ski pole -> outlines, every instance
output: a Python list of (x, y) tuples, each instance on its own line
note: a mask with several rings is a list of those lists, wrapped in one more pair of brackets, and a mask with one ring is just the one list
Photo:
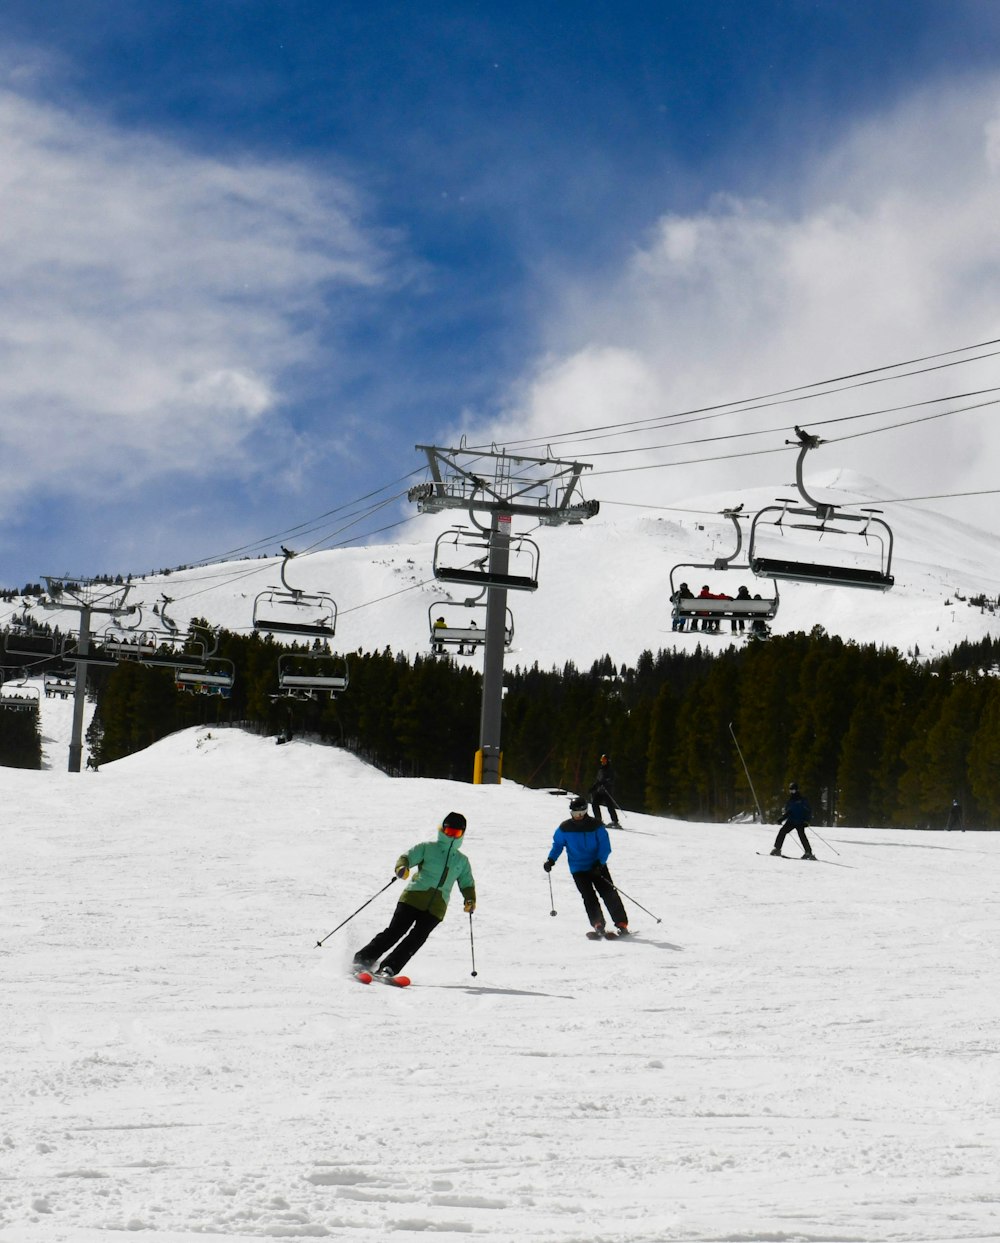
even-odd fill
[(808, 826), (818, 839), (839, 857), (840, 853), (815, 830), (813, 826)]
[(625, 892), (620, 890), (616, 884), (614, 887), (619, 896), (629, 901), (645, 913), (653, 918), (657, 924), (662, 923), (662, 919), (654, 915), (654, 914)]
[(475, 958), (474, 943), (473, 926), (472, 913), (470, 910), (469, 915), (470, 947), (472, 967), (471, 972), (471, 976), (476, 977), (478, 973), (475, 966)]
[(624, 819), (626, 814), (619, 802), (615, 799), (613, 795), (609, 794), (607, 796), (617, 812), (618, 812), (622, 819)]
[(381, 889), (364, 903), (354, 912), (345, 919), (325, 937), (316, 942), (316, 947), (321, 947), (326, 940), (341, 928), (358, 914), (377, 897), (392, 885), (398, 878), (394, 875), (390, 881)]
[(764, 818), (748, 769), (733, 728), (732, 722), (729, 722), (729, 729), (745, 772), (758, 813), (760, 823), (764, 824)]
[(548, 880), (550, 892), (550, 903), (551, 907), (550, 914), (552, 916), (556, 916), (557, 912), (554, 906), (554, 899), (551, 872), (548, 872)]

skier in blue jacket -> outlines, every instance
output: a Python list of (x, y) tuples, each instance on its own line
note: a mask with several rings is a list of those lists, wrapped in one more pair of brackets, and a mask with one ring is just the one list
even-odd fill
[(570, 871), (581, 895), (588, 918), (596, 935), (605, 934), (606, 925), (601, 900), (620, 935), (629, 935), (627, 916), (607, 866), (611, 850), (610, 838), (604, 825), (587, 814), (587, 801), (578, 795), (570, 803), (570, 818), (562, 822), (555, 831), (549, 855), (542, 867), (549, 873), (565, 848)]
[(800, 792), (797, 784), (792, 782), (789, 787), (789, 797), (782, 814), (781, 826), (771, 853), (773, 855), (781, 855), (784, 839), (792, 829), (796, 830), (804, 851), (803, 858), (809, 860), (815, 859), (805, 830), (811, 819), (811, 809), (809, 803)]

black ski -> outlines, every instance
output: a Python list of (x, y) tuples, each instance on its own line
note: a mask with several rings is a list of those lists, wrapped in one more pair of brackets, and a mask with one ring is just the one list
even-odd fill
[(839, 866), (852, 868), (856, 865), (853, 865), (814, 856), (812, 860), (807, 860), (805, 856), (786, 856), (782, 854), (775, 856), (768, 852), (757, 851), (756, 854), (763, 857), (776, 857), (790, 861), (813, 861), (835, 866)]

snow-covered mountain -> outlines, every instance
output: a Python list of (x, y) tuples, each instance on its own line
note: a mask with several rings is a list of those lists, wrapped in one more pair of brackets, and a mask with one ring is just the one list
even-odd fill
[[(746, 516), (774, 503), (775, 490), (757, 488), (734, 494), (690, 498), (659, 515), (610, 506), (582, 525), (536, 529), (514, 525), (537, 545), (537, 590), (508, 593), (515, 633), (508, 665), (559, 667), (569, 659), (584, 668), (607, 652), (616, 663), (633, 663), (643, 650), (733, 642), (726, 624), (718, 635), (672, 633), (669, 598), (672, 567), (697, 591), (703, 583), (733, 596), (741, 583), (767, 595), (772, 582), (740, 571), (705, 568), (736, 549), (735, 528), (720, 512), (740, 503)], [(896, 586), (886, 592), (790, 582), (780, 583), (780, 607), (771, 629), (777, 634), (810, 630), (817, 625), (844, 638), (893, 646), (906, 653), (917, 648), (923, 657), (943, 654), (963, 639), (975, 640), (1000, 630), (998, 615), (969, 601), (1000, 596), (1000, 536), (907, 503), (883, 508), (894, 537), (891, 567)], [(335, 648), (342, 652), (390, 649), (412, 655), (429, 649), (430, 618), (449, 600), (455, 605), (447, 618), (477, 616), (460, 603), (475, 591), (459, 586), (443, 587), (433, 576), (435, 539), (442, 532), (469, 520), (454, 510), (450, 515), (416, 515), (399, 542), (313, 553), (295, 558), (287, 567), (288, 583), (307, 592), (329, 592), (338, 607)], [(211, 565), (135, 581), (128, 601), (143, 605), (144, 625), (157, 622), (152, 609), (164, 594), (171, 598), (169, 614), (183, 629), (194, 615), (239, 632), (251, 630), (255, 598), (269, 586), (280, 586), (280, 556)], [(858, 506), (887, 489), (845, 471), (824, 477), (819, 498)], [(816, 560), (828, 559), (837, 536), (789, 531), (779, 539), (809, 541)], [(850, 537), (861, 556), (877, 557), (876, 545)], [(750, 522), (745, 516), (739, 562), (745, 563)], [(35, 609), (37, 617), (54, 621), (53, 613)], [(3, 611), (9, 614), (21, 606), (16, 600)]]

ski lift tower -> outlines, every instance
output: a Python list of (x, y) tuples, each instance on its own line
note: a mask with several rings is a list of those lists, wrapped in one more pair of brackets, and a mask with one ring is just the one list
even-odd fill
[[(502, 769), (501, 730), (508, 590), (537, 588), (537, 545), (511, 532), (512, 518), (529, 518), (542, 527), (580, 523), (598, 514), (599, 501), (584, 501), (579, 491), (580, 475), (590, 464), (553, 459), (516, 456), (493, 447), (489, 450), (465, 448), (453, 449), (416, 445), (427, 457), (431, 481), (411, 488), (407, 494), (423, 513), (455, 509), (466, 510), (474, 531), (446, 532), (455, 547), (473, 547), (466, 563), (443, 565), (435, 553), (435, 577), (476, 586), (486, 591), (487, 605), (479, 748), (476, 754), (473, 781), (477, 784), (500, 784)], [(510, 573), (512, 556), (521, 563), (515, 567), (522, 572)]]
[(126, 606), (125, 601), (130, 589), (128, 584), (111, 584), (103, 580), (64, 576), (44, 576), (49, 595), (43, 606), (49, 609), (64, 609), (80, 612), (79, 636), (75, 656), (69, 657), (76, 665), (73, 718), (69, 751), (68, 772), (81, 772), (84, 711), (88, 668), (90, 664), (100, 665), (117, 664), (116, 658), (109, 662), (107, 656), (90, 658), (91, 619), (96, 613), (116, 617), (135, 612), (138, 606)]

